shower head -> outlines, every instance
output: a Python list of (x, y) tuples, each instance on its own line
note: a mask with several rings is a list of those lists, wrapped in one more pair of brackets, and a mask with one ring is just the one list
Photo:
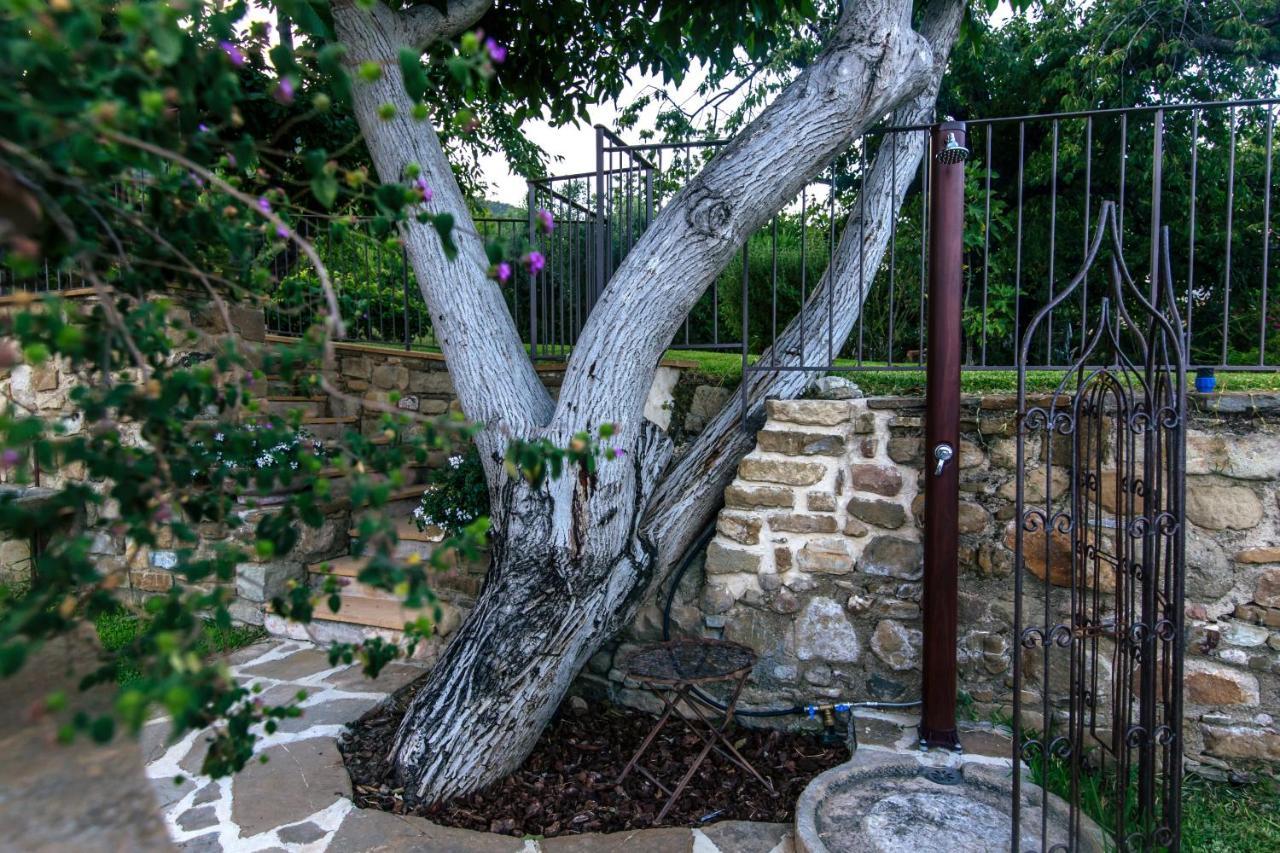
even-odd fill
[(937, 161), (943, 164), (956, 164), (965, 162), (970, 154), (970, 150), (958, 141), (954, 132), (948, 132), (945, 145), (935, 156)]

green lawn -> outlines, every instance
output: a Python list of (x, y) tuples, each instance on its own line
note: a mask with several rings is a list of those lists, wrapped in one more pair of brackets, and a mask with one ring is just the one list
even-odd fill
[[(913, 395), (924, 393), (925, 370), (883, 370), (884, 364), (865, 363), (860, 369), (839, 372), (861, 387), (868, 396)], [(697, 364), (697, 370), (724, 385), (737, 385), (741, 377), (742, 362), (740, 353), (680, 350), (669, 350), (665, 356), (669, 359)], [(962, 391), (967, 394), (1011, 394), (1017, 392), (1017, 374), (1013, 371), (966, 371), (962, 372)], [(1218, 371), (1218, 391), (1232, 392), (1251, 391), (1280, 391), (1280, 373), (1246, 372), (1229, 373)], [(1027, 385), (1028, 391), (1045, 392), (1054, 390), (1063, 377), (1059, 371), (1028, 371)], [(837, 366), (854, 367), (856, 362), (846, 359), (837, 359)]]
[[(852, 359), (836, 359), (837, 366), (857, 368), (838, 372), (860, 386), (868, 396), (919, 395), (924, 393), (925, 375), (924, 369), (884, 370), (884, 363), (864, 362), (862, 368)], [(696, 370), (710, 382), (733, 387), (739, 383), (742, 371), (741, 352), (670, 349), (663, 356), (669, 360), (696, 364)], [(1017, 374), (1011, 370), (965, 370), (962, 374), (962, 392), (968, 394), (1012, 394), (1017, 392)], [(1218, 392), (1280, 392), (1280, 372), (1234, 372), (1218, 371)], [(1028, 371), (1027, 391), (1042, 393), (1054, 390), (1063, 377), (1059, 371)], [(379, 342), (370, 342), (364, 345), (403, 351), (403, 345)], [(440, 353), (439, 346), (414, 344), (412, 351)], [(571, 349), (565, 347), (566, 358)]]

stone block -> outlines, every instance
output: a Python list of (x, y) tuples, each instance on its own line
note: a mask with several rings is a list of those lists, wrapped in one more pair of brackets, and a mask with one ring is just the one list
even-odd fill
[(1241, 550), (1235, 555), (1234, 560), (1239, 563), (1254, 564), (1280, 563), (1280, 547), (1256, 547)]
[(762, 520), (756, 516), (729, 512), (725, 511), (720, 513), (717, 519), (717, 533), (738, 543), (750, 545), (758, 543)]
[[(1047, 538), (1044, 529), (1023, 532), (1023, 563), (1034, 576), (1055, 586), (1070, 587), (1072, 580), (1072, 548), (1070, 535), (1054, 529)], [(1115, 588), (1114, 568), (1103, 560), (1098, 567), (1099, 585), (1103, 591), (1112, 592)], [(1016, 550), (1016, 522), (1009, 522), (1005, 528), (1004, 544), (1012, 551)], [(1089, 570), (1082, 579), (1084, 585), (1093, 586), (1093, 571)]]
[(793, 456), (839, 456), (845, 451), (845, 438), (837, 434), (774, 430), (762, 430), (757, 437), (757, 446), (761, 451), (782, 453)]
[(894, 671), (905, 671), (918, 667), (923, 638), (922, 631), (907, 628), (898, 622), (888, 619), (884, 619), (877, 623), (870, 641), (873, 653), (886, 665)]
[(705, 564), (706, 574), (756, 573), (760, 563), (761, 555), (742, 549), (729, 547), (718, 541), (714, 541), (708, 546)]
[(369, 381), (372, 368), (370, 360), (362, 356), (344, 357), (341, 361), (341, 373), (345, 377)]
[(679, 379), (680, 371), (672, 367), (660, 365), (656, 370), (645, 401), (643, 413), (644, 418), (665, 431), (669, 429), (674, 402), (674, 390)]
[[(983, 532), (991, 520), (991, 514), (980, 505), (971, 501), (961, 500), (958, 505), (958, 531), (963, 534), (974, 534)], [(912, 512), (918, 524), (923, 524), (923, 519), (925, 503), (925, 496), (922, 491), (912, 502)]]
[(870, 531), (869, 527), (859, 519), (850, 517), (846, 521), (842, 531), (845, 536), (857, 538), (865, 537)]
[(857, 434), (874, 434), (876, 426), (874, 413), (869, 411), (862, 411), (857, 414), (854, 419), (854, 432)]
[(1258, 578), (1255, 588), (1254, 601), (1261, 605), (1271, 608), (1280, 608), (1280, 569), (1269, 569)]
[(840, 663), (854, 663), (860, 658), (861, 648), (856, 632), (839, 604), (832, 599), (820, 596), (812, 598), (795, 623), (794, 630), (795, 656), (802, 661), (819, 660)]
[(818, 426), (833, 426), (844, 423), (849, 419), (852, 411), (851, 404), (842, 400), (803, 399), (805, 400), (769, 400), (765, 402), (769, 419), (790, 423)]
[(751, 509), (765, 507), (782, 508), (790, 508), (794, 506), (794, 493), (791, 488), (768, 486), (744, 486), (735, 484), (728, 487), (725, 492), (725, 503), (726, 507)]
[(453, 396), (454, 391), (450, 376), (446, 370), (414, 370), (409, 380), (408, 390), (417, 393)]
[(373, 368), (370, 377), (370, 382), (376, 388), (382, 390), (396, 390), (403, 391), (409, 388), (410, 371), (404, 365), (395, 363), (385, 363)]
[(1205, 751), (1211, 755), (1223, 758), (1229, 758), (1274, 761), (1280, 761), (1280, 733), (1272, 728), (1257, 728), (1246, 726), (1201, 725), (1201, 731), (1205, 745)]
[(1188, 477), (1186, 496), (1186, 515), (1188, 520), (1201, 527), (1212, 530), (1247, 530), (1257, 526), (1262, 521), (1263, 511), (1261, 502), (1254, 490), (1246, 486), (1207, 481), (1200, 477)]
[(900, 504), (882, 499), (852, 497), (847, 504), (847, 510), (850, 515), (859, 520), (880, 527), (888, 529), (896, 529), (902, 527), (906, 521), (906, 512)]
[(726, 404), (733, 392), (729, 389), (716, 386), (700, 385), (695, 388), (692, 400), (683, 425), (686, 432), (693, 434), (700, 433), (710, 421)]
[(1187, 699), (1192, 703), (1213, 706), (1236, 705), (1257, 705), (1260, 700), (1258, 677), (1248, 673), (1237, 671), (1214, 661), (1198, 658), (1189, 658), (1185, 661), (1184, 684)]
[(887, 444), (887, 453), (892, 460), (899, 463), (919, 467), (923, 461), (923, 440), (918, 437), (894, 435), (889, 440)]
[(727, 588), (716, 584), (707, 584), (703, 590), (701, 598), (702, 609), (706, 612), (715, 614), (727, 612), (735, 602), (733, 595)]
[(245, 342), (260, 343), (265, 342), (266, 332), (264, 312), (259, 308), (243, 305), (230, 304), (227, 309), (235, 333)]
[[(1041, 466), (1026, 469), (1023, 482), (1024, 505), (1030, 506), (1044, 503), (1047, 497), (1051, 495), (1054, 501), (1069, 495), (1069, 476), (1066, 469), (1059, 467), (1046, 468)], [(1004, 483), (997, 491), (998, 496), (1010, 501), (1016, 500), (1016, 491), (1017, 483), (1015, 478)], [(1109, 479), (1104, 471), (1101, 498), (1105, 507), (1108, 499), (1105, 484)], [(1114, 511), (1114, 500), (1112, 496), (1109, 511)]]
[(874, 538), (869, 542), (858, 562), (858, 569), (867, 574), (911, 580), (918, 580), (923, 575), (923, 548), (919, 542), (895, 536), (882, 535)]
[(902, 477), (897, 468), (870, 464), (853, 464), (849, 470), (849, 483), (853, 489), (871, 492), (885, 496), (893, 496), (898, 494), (902, 487)]
[(1199, 600), (1214, 600), (1230, 592), (1235, 582), (1235, 571), (1222, 547), (1212, 538), (1192, 531), (1186, 536), (1185, 543), (1186, 550), (1185, 593), (1188, 598)]
[(790, 548), (785, 546), (777, 546), (774, 550), (774, 567), (777, 573), (782, 573), (788, 571), (793, 567), (793, 557)]
[(774, 513), (769, 516), (769, 526), (771, 531), (791, 533), (813, 533), (832, 534), (836, 532), (838, 528), (836, 518), (830, 515), (816, 515), (793, 513)]
[(746, 480), (796, 486), (812, 485), (820, 481), (826, 473), (827, 467), (820, 463), (785, 460), (759, 459), (748, 456), (740, 462), (738, 471), (739, 477)]
[(836, 497), (834, 493), (823, 491), (811, 491), (806, 494), (806, 505), (807, 509), (813, 512), (834, 512), (836, 508)]
[(875, 457), (878, 451), (879, 445), (879, 439), (872, 437), (861, 438), (858, 444), (861, 455), (865, 458), (871, 459)]
[(809, 541), (795, 555), (796, 567), (804, 572), (824, 574), (845, 574), (851, 572), (854, 566), (854, 558), (849, 545), (844, 538), (833, 538)]
[(304, 581), (306, 573), (305, 568), (300, 562), (282, 561), (262, 563), (244, 563), (236, 565), (236, 592), (240, 598), (257, 603), (269, 602), (275, 597), (284, 595), (288, 590), (290, 581)]
[(134, 589), (142, 592), (159, 593), (168, 591), (173, 585), (173, 576), (169, 571), (133, 570), (129, 574), (130, 585)]

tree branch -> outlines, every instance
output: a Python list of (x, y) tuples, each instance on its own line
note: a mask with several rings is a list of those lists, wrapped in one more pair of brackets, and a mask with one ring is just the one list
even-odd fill
[(450, 0), (444, 12), (434, 6), (424, 4), (412, 6), (399, 13), (400, 24), (406, 41), (409, 45), (421, 50), (437, 39), (454, 37), (474, 26), (492, 5), (492, 0)]
[(904, 98), (924, 87), (934, 62), (927, 42), (910, 29), (911, 4), (902, 0), (859, 0), (847, 4), (829, 42), (817, 59), (689, 183), (666, 206), (628, 254), (590, 316), (568, 366), (556, 414), (557, 422), (590, 425), (612, 420), (633, 431), (640, 422), (654, 367), (691, 308), (745, 240), (862, 132)]
[[(406, 250), (464, 413), (474, 421), (524, 434), (549, 422), (553, 405), (524, 347), (499, 285), (485, 274), (489, 263), (465, 200), (431, 122), (412, 119), (413, 103), (407, 94), (396, 56), (404, 38), (394, 14), (381, 2), (366, 11), (347, 1), (332, 6), (339, 37), (348, 48), (347, 60), (353, 67), (366, 60), (382, 61), (384, 74), (375, 82), (356, 82), (353, 92), (354, 112), (380, 179), (388, 183), (403, 181), (411, 163), (434, 192), (427, 209), (454, 215), (457, 258), (448, 258), (433, 227), (412, 222), (404, 228)], [(502, 440), (496, 428), (477, 437), (487, 466)], [(384, 121), (378, 113), (384, 103), (396, 107), (395, 117)]]
[[(852, 331), (890, 240), (891, 224), (916, 173), (925, 148), (925, 131), (889, 134), (873, 160), (829, 266), (798, 317), (791, 322), (756, 364), (821, 364), (827, 361), (826, 306), (838, 306), (833, 318), (832, 345), (837, 348)], [(733, 478), (739, 460), (754, 446), (755, 433), (741, 422), (742, 394), (746, 395), (747, 424), (759, 422), (766, 398), (791, 398), (802, 392), (813, 377), (802, 372), (777, 370), (746, 373), (738, 392), (712, 420), (657, 488), (644, 528), (659, 549), (659, 566), (668, 566), (682, 554), (718, 509), (724, 489)], [(934, 120), (935, 102), (950, 51), (958, 33), (965, 0), (932, 0), (925, 9), (920, 30), (933, 48), (932, 66), (925, 89), (894, 111), (892, 123), (899, 126), (920, 125)]]

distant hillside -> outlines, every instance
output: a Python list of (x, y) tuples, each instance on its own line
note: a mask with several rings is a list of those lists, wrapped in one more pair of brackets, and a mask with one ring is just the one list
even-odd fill
[(482, 205), (488, 212), (489, 216), (501, 218), (523, 218), (527, 216), (526, 210), (522, 207), (518, 207), (498, 201), (486, 200)]

